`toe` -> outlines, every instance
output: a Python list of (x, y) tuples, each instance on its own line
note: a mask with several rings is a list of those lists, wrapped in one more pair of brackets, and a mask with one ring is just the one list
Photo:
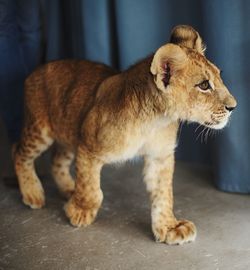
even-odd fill
[(23, 195), (23, 202), (24, 204), (29, 206), (33, 209), (38, 209), (42, 208), (45, 204), (45, 200), (44, 195), (41, 191), (41, 193), (30, 193)]
[(90, 209), (82, 208), (77, 205), (71, 200), (65, 205), (64, 209), (67, 216), (70, 220), (70, 222), (73, 226), (77, 226), (78, 227), (90, 225), (94, 220), (96, 216), (98, 209)]
[(165, 242), (168, 244), (172, 245), (177, 244), (183, 244), (188, 242), (192, 242), (195, 240), (196, 236), (196, 230), (195, 226), (192, 222), (185, 220), (181, 221), (177, 223), (176, 227), (170, 229), (167, 233)]

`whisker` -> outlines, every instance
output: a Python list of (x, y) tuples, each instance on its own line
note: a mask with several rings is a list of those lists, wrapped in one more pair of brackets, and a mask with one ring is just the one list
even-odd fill
[(208, 127), (205, 135), (205, 140), (207, 144), (208, 141), (209, 133), (211, 129)]
[(196, 140), (197, 141), (198, 140), (200, 136), (202, 131), (197, 135)]
[(201, 144), (203, 142), (202, 137), (204, 130), (205, 132), (206, 126), (203, 126), (203, 128), (196, 138), (197, 141), (200, 137), (201, 139)]
[(178, 133), (177, 144), (179, 143), (180, 138), (182, 130), (184, 123), (184, 121), (181, 121), (180, 124)]
[(212, 129), (211, 132), (211, 137), (213, 137), (213, 138), (217, 135), (216, 130)]
[(202, 135), (202, 143), (205, 143), (206, 135), (207, 128), (206, 126)]
[(198, 131), (201, 126), (202, 128), (202, 125), (200, 124), (196, 127), (195, 132), (197, 132)]

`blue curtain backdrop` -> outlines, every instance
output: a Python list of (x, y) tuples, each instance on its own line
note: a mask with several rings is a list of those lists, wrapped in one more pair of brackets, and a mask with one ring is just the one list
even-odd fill
[[(250, 105), (249, 90), (250, 80), (250, 0), (244, 0), (69, 0), (41, 0), (44, 23), (44, 43), (46, 47), (44, 53), (44, 61), (66, 58), (76, 58), (93, 60), (103, 62), (122, 70), (138, 60), (147, 56), (169, 40), (170, 31), (177, 24), (189, 24), (198, 30), (207, 45), (207, 56), (223, 70), (223, 77), (226, 84), (238, 101), (238, 106), (228, 127), (213, 137), (209, 138), (207, 143), (202, 144), (200, 139), (196, 140), (199, 131), (195, 133), (195, 125), (183, 126), (179, 141), (177, 153), (178, 158), (191, 161), (213, 164), (215, 184), (224, 191), (250, 193)], [(12, 2), (15, 0), (1, 1), (2, 2)]]
[(41, 45), (41, 26), (39, 2), (34, 0), (0, 0), (0, 115), (7, 128), (9, 138), (12, 142), (17, 140), (19, 136), (22, 124), (23, 96), (23, 83), (28, 74), (33, 70), (40, 61)]
[(223, 79), (230, 90), (238, 100), (238, 106), (228, 127), (202, 144), (200, 139), (195, 140), (200, 132), (195, 133), (195, 125), (184, 126), (181, 133), (177, 153), (177, 157), (190, 161), (206, 162), (213, 165), (216, 186), (225, 191), (250, 193), (250, 99), (249, 89), (250, 81), (250, 1), (246, 0), (136, 0), (76, 0), (70, 1), (54, 0), (45, 2), (45, 9), (47, 25), (47, 40), (46, 61), (68, 57), (81, 58), (104, 62), (122, 70), (149, 54), (168, 41), (171, 28), (178, 24), (190, 24), (198, 30), (207, 45), (207, 56), (223, 70)]

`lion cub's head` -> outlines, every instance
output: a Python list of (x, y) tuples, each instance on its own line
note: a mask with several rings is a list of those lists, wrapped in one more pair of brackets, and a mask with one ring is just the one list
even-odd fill
[(169, 102), (168, 106), (168, 110), (172, 111), (179, 119), (184, 120), (197, 122), (203, 125), (216, 129), (222, 129), (227, 123), (232, 110), (236, 107), (236, 101), (224, 84), (221, 78), (219, 69), (204, 56), (205, 49), (198, 33), (192, 28), (188, 26), (177, 26), (172, 32), (170, 43), (163, 46), (155, 53), (151, 66), (151, 72), (154, 76), (154, 80), (158, 89), (164, 92)]

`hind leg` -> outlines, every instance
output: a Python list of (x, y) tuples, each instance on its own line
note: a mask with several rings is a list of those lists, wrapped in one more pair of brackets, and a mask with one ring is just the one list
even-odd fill
[(64, 197), (69, 198), (71, 198), (70, 197), (74, 191), (75, 185), (75, 183), (70, 173), (70, 167), (74, 158), (74, 153), (68, 149), (60, 145), (56, 145), (56, 150), (53, 157), (52, 171), (54, 178), (55, 181), (60, 191)]
[(49, 147), (53, 143), (53, 139), (49, 133), (49, 128), (44, 125), (37, 123), (26, 125), (23, 131), (21, 140), (18, 146), (16, 147), (14, 155), (16, 173), (18, 178), (19, 185), (23, 200), (24, 203), (34, 209), (40, 208), (44, 206), (45, 202), (44, 190), (40, 181), (36, 174), (34, 164), (35, 159)]

